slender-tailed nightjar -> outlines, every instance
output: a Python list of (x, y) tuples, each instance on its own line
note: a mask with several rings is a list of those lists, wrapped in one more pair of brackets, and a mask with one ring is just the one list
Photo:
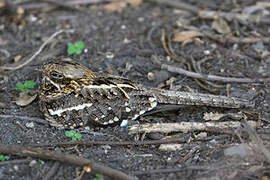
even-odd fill
[(163, 90), (162, 89), (146, 87), (136, 84), (125, 78), (102, 73), (93, 73), (90, 69), (75, 62), (56, 60), (44, 64), (41, 68), (43, 78), (39, 88), (40, 108), (43, 113), (52, 126), (56, 126), (62, 128), (74, 128), (95, 125), (105, 126), (119, 124), (131, 120), (135, 120), (140, 116), (154, 109), (161, 104), (190, 105), (235, 108), (239, 108), (252, 107), (253, 105), (247, 100), (230, 97), (220, 96), (205, 94)]

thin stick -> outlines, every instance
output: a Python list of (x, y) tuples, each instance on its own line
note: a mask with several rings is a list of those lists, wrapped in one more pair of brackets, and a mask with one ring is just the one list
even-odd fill
[(73, 1), (75, 0), (64, 1), (64, 3), (49, 1), (44, 0), (39, 2), (35, 1), (31, 2), (32, 1), (26, 2), (22, 2), (15, 5), (18, 7), (20, 7), (24, 9), (25, 10), (32, 10), (39, 9), (43, 8), (48, 7), (48, 3), (50, 3), (56, 6), (65, 8), (73, 10), (80, 11), (80, 9), (74, 8), (72, 8), (72, 6), (84, 4), (85, 5), (93, 5), (105, 3), (114, 2), (121, 2), (124, 0), (79, 0)]
[(40, 53), (50, 41), (58, 35), (62, 33), (63, 32), (65, 32), (65, 30), (60, 30), (56, 32), (47, 39), (34, 54), (35, 55), (33, 55), (27, 60), (21, 64), (14, 66), (4, 66), (0, 67), (0, 70), (16, 70), (20, 68), (21, 68), (29, 63), (39, 54), (40, 54)]
[(256, 79), (246, 78), (225, 77), (213, 75), (201, 74), (193, 72), (188, 71), (183, 69), (179, 67), (175, 67), (170, 65), (165, 64), (161, 64), (161, 69), (167, 70), (167, 71), (176, 73), (185, 75), (189, 77), (201, 79), (212, 81), (218, 81), (226, 83), (263, 83), (270, 82), (270, 78), (260, 78)]
[(91, 168), (92, 171), (101, 173), (102, 174), (109, 176), (115, 179), (130, 180), (134, 179), (133, 178), (125, 174), (124, 173), (114, 169), (100, 165), (88, 159), (73, 155), (54, 151), (45, 150), (34, 148), (17, 145), (5, 145), (1, 144), (0, 147), (0, 153), (14, 155), (22, 156), (23, 157), (27, 156), (44, 159), (54, 160), (59, 161), (65, 163), (76, 165), (83, 167), (87, 167)]

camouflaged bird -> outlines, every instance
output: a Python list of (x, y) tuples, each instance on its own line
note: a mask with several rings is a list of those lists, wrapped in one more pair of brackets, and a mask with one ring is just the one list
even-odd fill
[(249, 101), (232, 97), (218, 96), (206, 94), (172, 91), (146, 87), (136, 84), (125, 78), (106, 74), (92, 72), (91, 70), (77, 63), (68, 61), (59, 61), (55, 60), (45, 64), (41, 68), (43, 74), (43, 78), (39, 88), (40, 108), (51, 125), (62, 128), (73, 128), (90, 126), (95, 125), (108, 126), (106, 125), (124, 124), (129, 120), (135, 120), (140, 116), (154, 109), (159, 105), (163, 104), (186, 105), (191, 105), (233, 108), (239, 108), (254, 107)]

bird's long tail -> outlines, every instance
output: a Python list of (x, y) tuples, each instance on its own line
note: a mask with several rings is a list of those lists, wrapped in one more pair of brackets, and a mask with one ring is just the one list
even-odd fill
[(187, 105), (195, 105), (202, 106), (202, 105), (214, 107), (238, 108), (251, 108), (255, 105), (248, 100), (238, 98), (222, 96), (198, 93), (193, 93), (177, 91), (163, 90), (159, 89), (151, 88), (151, 91), (156, 98), (158, 103), (161, 104), (166, 104)]

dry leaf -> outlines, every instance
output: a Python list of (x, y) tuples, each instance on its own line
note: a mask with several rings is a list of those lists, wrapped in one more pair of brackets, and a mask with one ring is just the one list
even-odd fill
[(229, 26), (226, 21), (222, 18), (217, 18), (217, 20), (216, 18), (212, 24), (212, 28), (217, 31), (217, 32), (222, 34), (226, 34), (231, 32), (231, 30)]
[(174, 36), (172, 40), (172, 41), (177, 42), (182, 42), (189, 41), (197, 37), (200, 37), (204, 35), (196, 31), (176, 31), (175, 33), (174, 31)]
[(26, 106), (30, 104), (30, 103), (34, 101), (37, 96), (37, 93), (36, 93), (33, 95), (29, 95), (28, 93), (22, 92), (18, 95), (20, 96), (16, 99), (16, 104), (19, 106)]
[(142, 2), (142, 0), (128, 0), (127, 2), (132, 6), (139, 6)]

